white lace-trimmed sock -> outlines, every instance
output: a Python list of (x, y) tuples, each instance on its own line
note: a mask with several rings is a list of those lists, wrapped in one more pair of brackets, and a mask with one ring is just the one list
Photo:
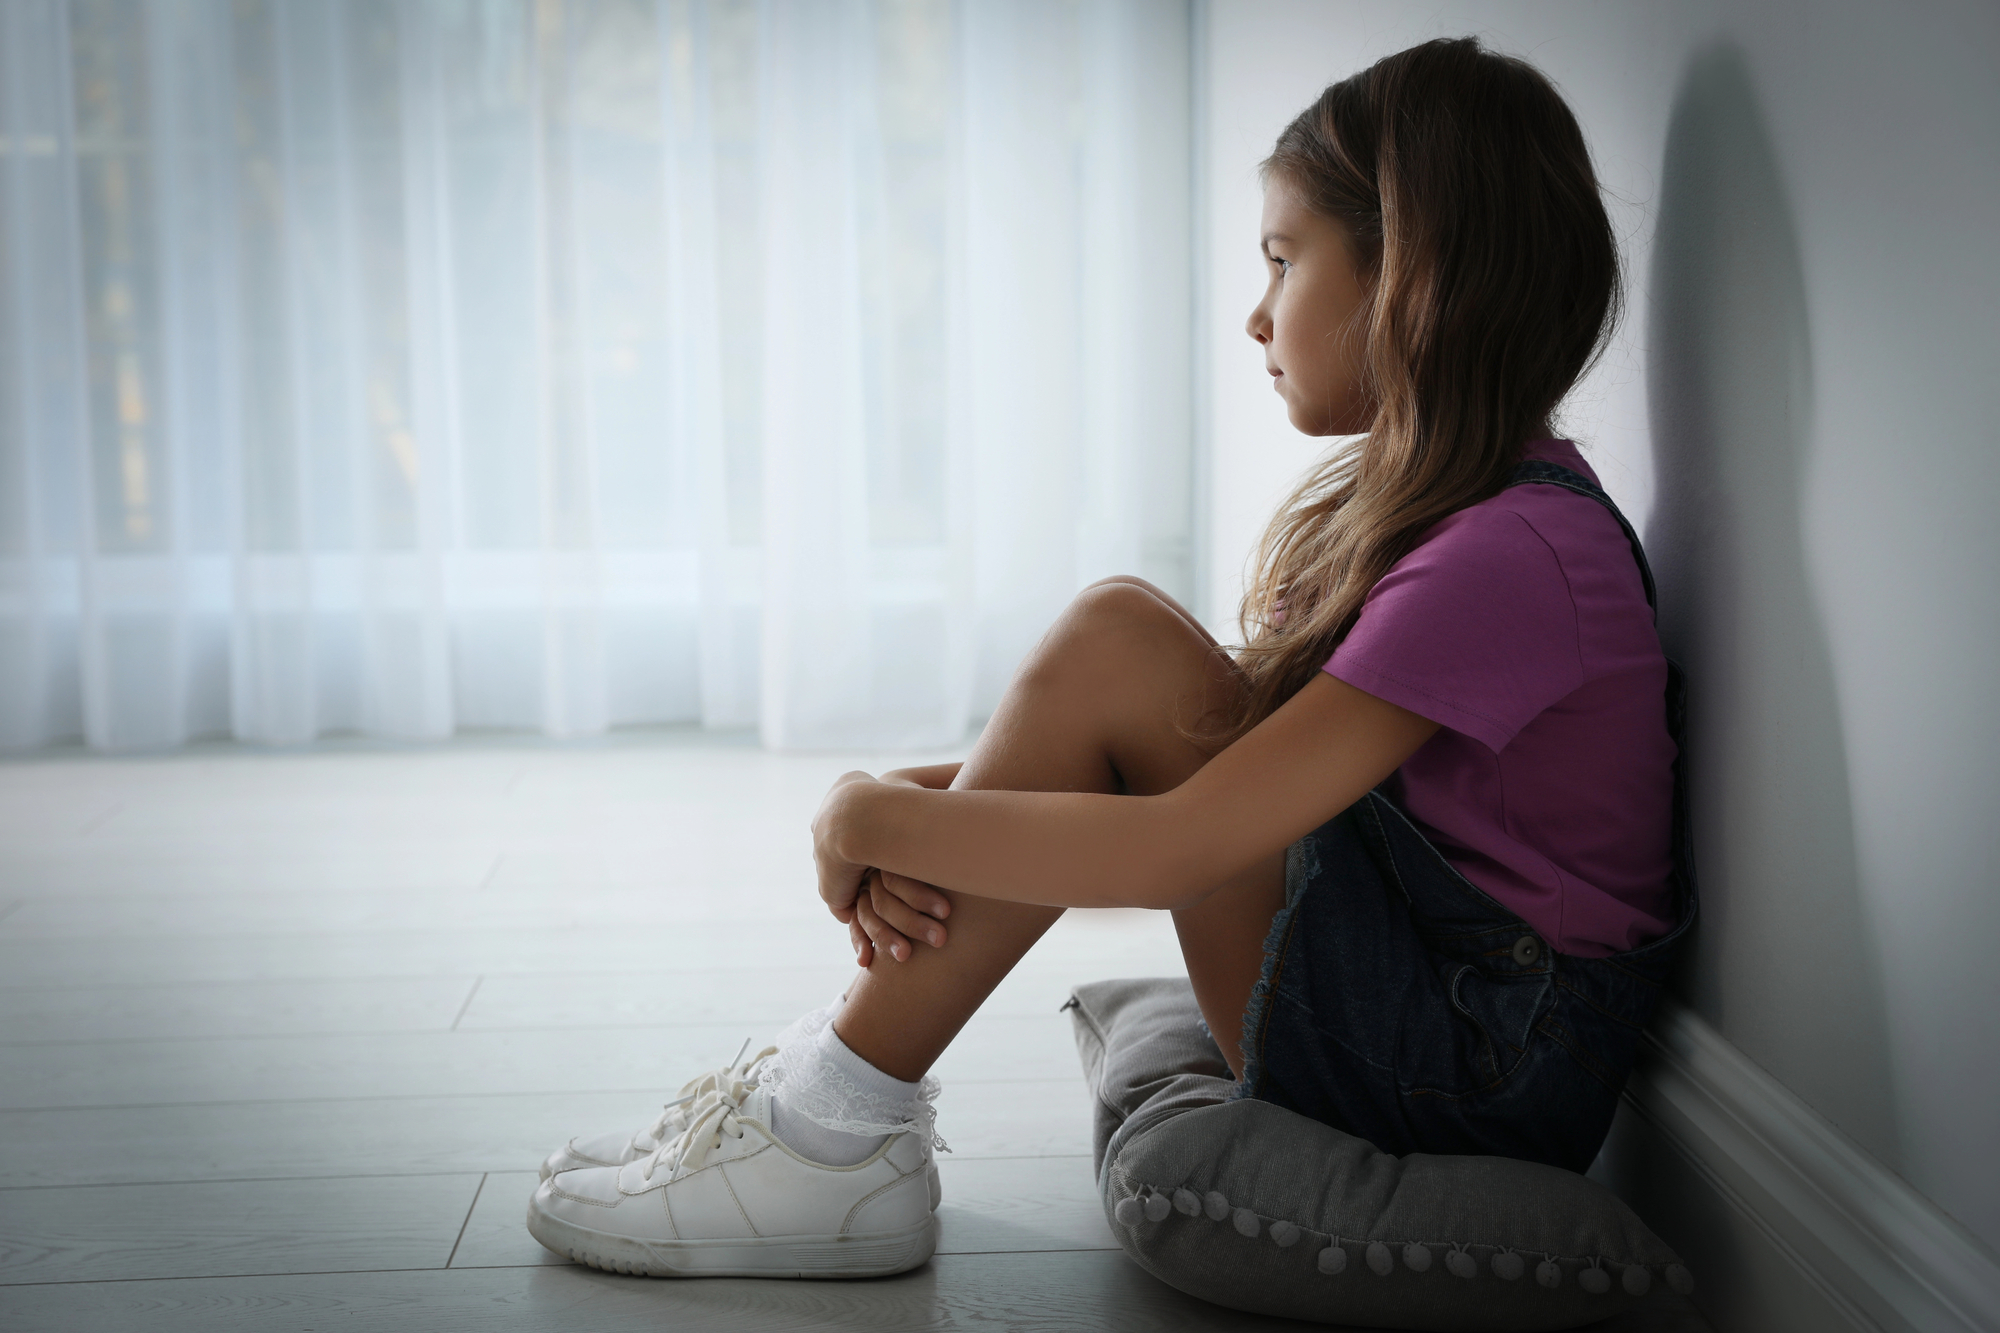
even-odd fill
[[(868, 1158), (887, 1140), (888, 1134), (863, 1135), (831, 1129), (802, 1114), (786, 1110), (782, 1085), (773, 1092), (771, 1131), (786, 1145), (805, 1158), (829, 1166), (851, 1166)], [(913, 1102), (920, 1096), (921, 1084), (893, 1079), (856, 1054), (840, 1039), (829, 1020), (806, 1049), (794, 1051), (792, 1068), (798, 1074), (809, 1074), (811, 1066), (818, 1065), (839, 1076), (865, 1097), (880, 1098), (885, 1103)]]

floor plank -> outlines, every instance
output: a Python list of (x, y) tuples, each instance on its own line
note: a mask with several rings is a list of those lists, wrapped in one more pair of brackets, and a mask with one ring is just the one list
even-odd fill
[[(12, 1288), (0, 1293), (10, 1329), (23, 1333), (120, 1333), (140, 1327), (156, 1333), (342, 1329), (345, 1333), (401, 1333), (417, 1327), (435, 1333), (547, 1333), (655, 1333), (662, 1328), (779, 1333), (846, 1328), (881, 1333), (938, 1333), (975, 1328), (1021, 1333), (1072, 1333), (1081, 1328), (1117, 1333), (1192, 1333), (1198, 1330), (1340, 1330), (1226, 1311), (1187, 1296), (1150, 1277), (1116, 1250), (1073, 1253), (939, 1256), (912, 1273), (870, 1282), (783, 1282), (723, 1278), (683, 1283), (606, 1275), (572, 1265), (372, 1273), (364, 1284), (347, 1275), (272, 1276), (243, 1279), (154, 1281)], [(1708, 1326), (1684, 1300), (1656, 1295), (1638, 1310), (1595, 1326), (1591, 1333), (1708, 1333)]]
[[(609, 930), (602, 926), (551, 926), (492, 929), (475, 924), (447, 930), (316, 932), (275, 936), (21, 940), (0, 937), (0, 975), (16, 986), (199, 983), (285, 979), (360, 979), (438, 975), (603, 970), (629, 972), (655, 970), (672, 957), (702, 957), (741, 945), (740, 935), (717, 928), (668, 934)], [(817, 966), (849, 956), (843, 930), (830, 920), (825, 927), (772, 926), (755, 952), (774, 968)]]
[(1118, 1245), (1104, 1212), (1089, 1156), (965, 1160), (949, 1157), (939, 1159), (943, 1197), (939, 1212), (941, 1232), (939, 1253), (950, 1254), (1117, 1249)]
[(486, 1176), (450, 1262), (452, 1269), (543, 1266), (568, 1266), (571, 1261), (542, 1247), (527, 1231), (525, 1220), (528, 1202), (540, 1182), (538, 1171), (493, 1172)]
[(475, 976), (450, 976), (356, 980), (287, 980), (200, 984), (182, 982), (129, 986), (0, 987), (0, 1044), (122, 1041), (401, 1031), (440, 1031), (448, 1029), (472, 995)]
[(25, 1333), (87, 1333), (143, 1327), (158, 1333), (341, 1329), (353, 1333), (420, 1328), (430, 1331), (607, 1333), (682, 1327), (708, 1332), (850, 1329), (898, 1333), (986, 1328), (1017, 1333), (1144, 1330), (1285, 1329), (1324, 1328), (1222, 1312), (1160, 1284), (1114, 1250), (1077, 1253), (941, 1256), (908, 1275), (866, 1282), (787, 1282), (729, 1279), (676, 1282), (612, 1276), (570, 1265), (371, 1274), (364, 1283), (351, 1276), (296, 1276), (202, 1281), (140, 1282), (18, 1288), (4, 1293), (10, 1328)]
[[(642, 931), (618, 925), (545, 923), (498, 930), (475, 922), (452, 928), (317, 931), (286, 935), (14, 939), (0, 929), (0, 974), (11, 986), (200, 983), (286, 979), (344, 979), (549, 972), (652, 972), (697, 959), (738, 968), (755, 959), (775, 970), (825, 966), (851, 957), (843, 926), (815, 911), (802, 919), (763, 921), (753, 939), (739, 926), (711, 925)], [(1037, 966), (1066, 970), (1080, 979), (1158, 974), (1173, 957), (1155, 932), (1125, 934), (1058, 927), (1030, 955)]]
[[(697, 961), (672, 952), (681, 932), (698, 926), (706, 937), (722, 929), (736, 937), (735, 966), (754, 962), (769, 931), (806, 929), (817, 937), (846, 940), (814, 892), (810, 856), (752, 875), (737, 866), (692, 866), (674, 843), (664, 842), (648, 851), (655, 863), (674, 861), (645, 884), (598, 887), (573, 882), (504, 888), (483, 884), (420, 885), (397, 883), (384, 864), (381, 883), (313, 891), (294, 891), (285, 861), (246, 857), (263, 882), (187, 885), (167, 892), (150, 885), (91, 893), (68, 888), (16, 889), (23, 905), (0, 928), (0, 938), (9, 943), (75, 940), (96, 941), (344, 935), (353, 933), (544, 930), (553, 927), (586, 927), (642, 939), (661, 949), (652, 966), (665, 971)], [(1179, 958), (1170, 915), (1125, 909), (1070, 912), (1037, 946), (1038, 955), (1087, 956), (1109, 945), (1124, 954), (1145, 948), (1164, 961)], [(386, 848), (380, 860), (397, 861), (402, 853)], [(152, 868), (134, 866), (131, 875), (150, 875)]]
[(113, 1185), (0, 1191), (0, 1283), (82, 1283), (160, 1277), (196, 1277), (443, 1267), (471, 1206), (480, 1178), (474, 1174), (364, 1178)]
[[(74, 1043), (35, 1043), (0, 1046), (0, 1108), (18, 1109), (385, 1096), (452, 1096), (555, 1092), (583, 1083), (605, 1087), (654, 1087), (666, 1091), (728, 1061), (748, 1038), (759, 1047), (778, 1034), (780, 1023), (729, 1022), (646, 1027), (512, 1031), (381, 1032)], [(1069, 1022), (1055, 1013), (1029, 1018), (976, 1015), (935, 1068), (941, 1080), (986, 1082), (1077, 1076), (1079, 1069)]]
[[(170, 894), (151, 889), (88, 893), (54, 890), (33, 894), (5, 929), (8, 939), (112, 939), (169, 936), (242, 936), (357, 931), (447, 930), (475, 924), (487, 929), (525, 929), (561, 925), (587, 925), (620, 930), (672, 931), (692, 925), (732, 927), (754, 939), (745, 922), (765, 923), (770, 912), (785, 920), (820, 926), (829, 917), (812, 891), (809, 858), (750, 874), (684, 865), (645, 884), (607, 887), (555, 883), (503, 889), (484, 884), (376, 886), (320, 892), (293, 892), (279, 884), (188, 887)], [(667, 858), (671, 843), (652, 851), (656, 863)], [(266, 866), (265, 876), (277, 880), (281, 870)]]
[[(0, 1112), (0, 1186), (91, 1184), (123, 1180), (162, 1181), (392, 1173), (397, 1171), (474, 1172), (531, 1170), (570, 1136), (644, 1126), (657, 1114), (665, 1091), (654, 1086), (620, 1090), (581, 1090), (498, 1096), (340, 1099)], [(1090, 1101), (1079, 1077), (946, 1087), (939, 1104), (939, 1127), (958, 1160), (988, 1157), (1072, 1156), (1090, 1153)]]
[[(0, 986), (0, 1045), (23, 1042), (54, 1043), (337, 1034), (342, 1033), (644, 1027), (725, 1022), (772, 1030), (839, 993), (856, 973), (850, 963), (779, 969), (748, 967), (626, 973), (587, 972), (338, 979), (313, 978), (78, 986)], [(1056, 1013), (1086, 969), (1027, 964), (1005, 979), (980, 1012), (989, 1017), (1034, 1018)]]
[(351, 847), (305, 854), (296, 842), (263, 849), (216, 850), (231, 847), (234, 840), (206, 839), (179, 851), (150, 846), (109, 846), (83, 839), (36, 845), (24, 839), (8, 839), (0, 849), (0, 893), (85, 899), (115, 896), (172, 898), (181, 894), (230, 891), (306, 895), (354, 891), (476, 889), (496, 870), (501, 854), (496, 843), (467, 846), (426, 839), (413, 846), (355, 852)]

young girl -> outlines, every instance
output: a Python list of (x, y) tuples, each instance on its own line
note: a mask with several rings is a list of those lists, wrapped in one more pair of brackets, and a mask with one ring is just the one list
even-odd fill
[(1284, 131), (1266, 165), (1262, 246), (1270, 286), (1247, 323), (1294, 425), (1307, 435), (1366, 435), (1318, 466), (1269, 525), (1241, 614), (1246, 645), (1231, 656), (1167, 595), (1137, 579), (1110, 579), (1082, 591), (1024, 662), (967, 762), (839, 780), (813, 821), (820, 894), (849, 929), (862, 970), (837, 1006), (803, 1017), (768, 1050), (700, 1078), (647, 1130), (570, 1143), (546, 1162), (529, 1227), (549, 1248), (594, 1266), (649, 1274), (865, 1275), (920, 1265), (935, 1245), (931, 1066), (982, 1001), (1067, 907), (1171, 909), (1196, 998), (1246, 1096), (1271, 1100), (1368, 1140), (1384, 1152), (1499, 1153), (1583, 1170), (1595, 1154), (1693, 896), (1681, 853), (1675, 711), (1639, 544), (1571, 443), (1550, 436), (1549, 419), (1603, 342), (1619, 305), (1616, 247), (1578, 124), (1551, 85), (1530, 66), (1461, 40), (1424, 43), (1331, 87)]

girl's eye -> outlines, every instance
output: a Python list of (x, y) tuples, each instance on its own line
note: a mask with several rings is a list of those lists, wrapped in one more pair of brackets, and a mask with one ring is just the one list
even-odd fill
[(1272, 261), (1278, 268), (1281, 277), (1292, 267), (1291, 261), (1279, 257), (1273, 256)]

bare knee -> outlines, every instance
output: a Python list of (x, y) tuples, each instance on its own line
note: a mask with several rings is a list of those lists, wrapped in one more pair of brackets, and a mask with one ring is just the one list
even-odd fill
[(1148, 581), (1134, 575), (1114, 575), (1099, 580), (1081, 590), (1078, 596), (1082, 596), (1099, 588), (1122, 585), (1141, 589), (1164, 603), (1169, 603), (1173, 600), (1170, 596)]
[(1086, 594), (1094, 589), (1116, 585), (1123, 585), (1141, 590), (1155, 599), (1197, 633), (1200, 638), (1211, 645), (1215, 644), (1214, 638), (1195, 616), (1173, 597), (1157, 586), (1141, 578), (1131, 575), (1116, 575), (1100, 580), (1083, 590)]
[(1079, 591), (1054, 623), (1035, 657), (1051, 665), (1062, 660), (1091, 667), (1119, 669), (1125, 657), (1157, 653), (1162, 641), (1184, 638), (1186, 630), (1172, 610), (1137, 581), (1105, 580)]
[(1141, 580), (1105, 580), (1080, 590), (1021, 668), (1021, 677), (1028, 686), (1094, 692), (1110, 690), (1121, 696), (1147, 692), (1140, 682), (1164, 683), (1168, 676), (1194, 685), (1215, 669), (1206, 661), (1214, 647), (1175, 607), (1152, 594)]
[(1070, 603), (1068, 611), (1081, 613), (1099, 621), (1124, 621), (1143, 626), (1178, 618), (1174, 612), (1172, 599), (1149, 583), (1134, 576), (1114, 576), (1089, 585), (1077, 593)]

